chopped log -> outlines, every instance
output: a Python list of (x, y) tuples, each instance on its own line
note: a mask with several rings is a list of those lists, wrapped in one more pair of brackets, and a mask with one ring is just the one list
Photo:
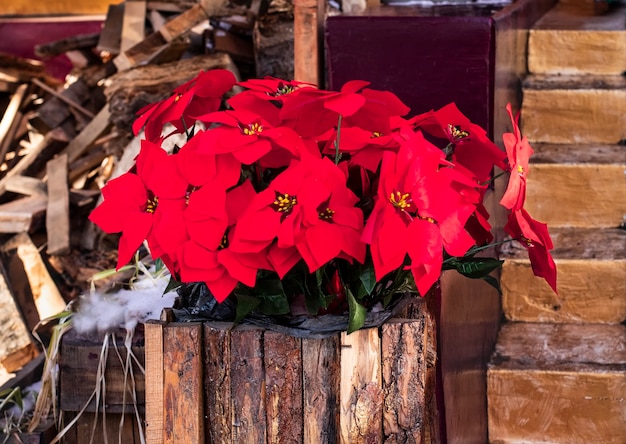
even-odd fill
[(202, 323), (170, 323), (164, 327), (163, 338), (164, 349), (163, 353), (164, 369), (164, 444), (191, 443), (202, 443), (204, 439), (203, 393), (197, 385), (202, 379)]
[(35, 318), (31, 322), (30, 329), (34, 328), (38, 321), (57, 314), (65, 309), (66, 304), (48, 270), (37, 248), (27, 233), (19, 233), (4, 244), (1, 248), (2, 253), (6, 261), (6, 266), (12, 278), (11, 283), (16, 300), (22, 308), (22, 311), (35, 310)]
[(48, 202), (47, 196), (43, 195), (38, 195), (16, 199), (4, 204), (0, 204), (0, 233), (10, 233), (33, 232), (43, 226)]
[(192, 7), (181, 14), (170, 20), (158, 31), (162, 36), (166, 42), (171, 42), (176, 38), (188, 32), (191, 28), (208, 19), (208, 16), (201, 4), (197, 4)]
[(375, 442), (382, 442), (382, 431), (383, 395), (381, 381), (380, 337), (376, 328), (355, 331), (349, 335), (345, 333), (341, 333), (341, 376), (340, 399), (340, 433), (341, 441), (346, 443), (363, 444)]
[(231, 324), (227, 323), (206, 322), (204, 326), (204, 348), (206, 352), (204, 356), (205, 384), (204, 383), (205, 397), (205, 443), (231, 442), (233, 434), (233, 418), (231, 388), (231, 355), (230, 332)]
[(112, 55), (116, 55), (120, 53), (121, 40), (124, 12), (125, 6), (125, 2), (109, 5), (106, 17), (96, 48), (99, 51), (105, 51)]
[(302, 340), (298, 338), (287, 336), (278, 332), (266, 331), (263, 338), (263, 348), (265, 375), (265, 411), (267, 424), (266, 443), (303, 442), (303, 406), (302, 391), (303, 387), (302, 378), (303, 367), (302, 354)]
[(294, 23), (293, 14), (288, 12), (268, 13), (261, 16), (255, 21), (253, 35), (256, 77), (260, 78), (269, 75), (285, 79), (291, 79), (296, 78), (294, 75), (294, 41), (293, 37), (294, 29)]
[(13, 141), (14, 136), (21, 121), (20, 107), (21, 107), (28, 90), (28, 84), (21, 84), (13, 94), (0, 122), (0, 161), (3, 161), (7, 152)]
[(47, 241), (47, 251), (48, 255), (63, 254), (69, 252), (70, 248), (70, 225), (69, 202), (68, 177), (68, 158), (67, 154), (63, 154), (48, 162), (47, 167), (47, 174), (48, 202), (46, 216)]
[(427, 351), (426, 318), (414, 321), (402, 320), (392, 320), (382, 326), (382, 361), (383, 391), (385, 396), (383, 432), (387, 441), (394, 442), (405, 442), (424, 443), (425, 419), (427, 415), (426, 394)]
[(262, 329), (245, 325), (241, 325), (231, 331), (231, 361), (230, 365), (231, 373), (232, 419), (233, 428), (232, 439), (234, 443), (259, 444), (265, 444), (267, 425), (266, 417), (263, 405), (263, 393), (265, 386), (262, 339), (263, 333)]
[(146, 3), (144, 0), (129, 0), (124, 3), (124, 12), (122, 24), (120, 51), (124, 52), (138, 43), (142, 41), (145, 37)]
[(9, 372), (17, 371), (34, 358), (38, 352), (36, 347), (23, 320), (22, 316), (11, 291), (7, 284), (6, 272), (0, 264), (0, 325), (2, 325), (2, 329), (0, 329), (0, 364)]
[[(78, 412), (85, 406), (87, 412), (102, 411), (102, 406), (97, 406), (95, 397), (89, 400), (96, 386), (98, 365), (103, 345), (102, 340), (86, 338), (79, 335), (73, 329), (64, 334), (61, 343), (59, 366), (59, 406), (62, 411)], [(135, 410), (130, 392), (132, 385), (130, 377), (126, 378), (124, 374), (124, 367), (115, 349), (119, 351), (123, 361), (127, 359), (126, 350), (123, 344), (123, 338), (117, 336), (115, 345), (109, 342), (106, 363), (104, 392), (107, 413), (123, 413), (134, 414)], [(132, 364), (134, 380), (134, 385), (138, 408), (143, 411), (145, 403), (145, 383), (143, 374), (133, 359)], [(136, 340), (131, 349), (140, 365), (144, 366), (144, 347)]]
[(60, 130), (54, 130), (49, 132), (43, 137), (41, 141), (31, 148), (29, 152), (22, 158), (18, 162), (18, 163), (11, 168), (0, 181), (0, 196), (6, 191), (6, 183), (14, 176), (20, 175), (36, 161), (43, 151), (55, 145), (55, 143), (66, 142), (63, 132)]
[(146, 424), (146, 444), (159, 444), (163, 443), (164, 409), (164, 362), (163, 331), (165, 323), (161, 321), (148, 320), (144, 325), (145, 347), (145, 365), (146, 375), (149, 375), (148, 383), (145, 387), (145, 403), (146, 419), (150, 419)]
[(308, 339), (302, 341), (303, 391), (304, 435), (304, 443), (334, 444), (339, 436), (339, 400), (340, 378), (340, 357), (339, 336), (335, 336), (324, 339)]
[(109, 107), (105, 105), (95, 117), (68, 145), (62, 152), (68, 156), (68, 162), (72, 163), (76, 160), (88, 149), (89, 149), (93, 142), (104, 133), (111, 123), (109, 122), (110, 114)]
[(99, 37), (99, 33), (92, 33), (88, 34), (80, 34), (42, 44), (36, 45), (34, 48), (35, 55), (45, 59), (61, 55), (71, 50), (84, 49), (90, 49), (96, 47)]
[[(87, 117), (91, 119), (95, 117), (94, 113), (93, 113), (82, 106), (74, 100), (67, 96), (62, 93), (59, 93), (42, 82), (36, 79), (31, 80), (35, 85), (39, 87), (45, 91), (51, 94), (66, 104), (75, 109)], [(88, 86), (81, 82), (75, 82), (75, 84), (86, 87)], [(86, 94), (89, 94), (88, 90), (85, 88)]]

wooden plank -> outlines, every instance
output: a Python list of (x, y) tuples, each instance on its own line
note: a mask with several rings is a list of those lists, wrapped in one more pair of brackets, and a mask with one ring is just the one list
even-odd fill
[(341, 336), (341, 353), (340, 412), (340, 443), (362, 444), (382, 441), (382, 428), (383, 398), (381, 370), (381, 354), (380, 339), (377, 327), (355, 331), (349, 335), (344, 332)]
[(122, 24), (120, 51), (124, 52), (145, 38), (146, 3), (144, 0), (129, 0), (124, 3), (124, 12)]
[(98, 113), (92, 121), (73, 139), (63, 151), (68, 157), (68, 162), (71, 163), (78, 159), (91, 145), (110, 125), (109, 119), (110, 115), (109, 107), (106, 104)]
[(339, 398), (338, 394), (340, 389), (340, 351), (339, 334), (325, 339), (304, 339), (302, 343), (303, 379), (304, 443), (332, 444), (338, 442), (339, 436)]
[(6, 191), (7, 191), (28, 196), (47, 196), (47, 185), (40, 179), (27, 176), (10, 176), (6, 183)]
[(176, 444), (185, 442), (202, 444), (204, 440), (204, 433), (203, 390), (199, 390), (199, 382), (203, 381), (202, 366), (202, 323), (169, 323), (164, 327), (163, 336), (164, 351), (163, 353), (164, 371), (164, 444)]
[(204, 358), (205, 380), (204, 384), (205, 396), (205, 442), (210, 443), (231, 442), (232, 438), (233, 420), (231, 389), (231, 360), (230, 329), (233, 325), (229, 323), (207, 322), (204, 325), (204, 347), (206, 351)]
[(46, 216), (47, 241), (47, 253), (50, 255), (69, 253), (70, 249), (70, 225), (69, 202), (68, 177), (68, 155), (62, 154), (47, 163), (48, 186), (48, 202)]
[(30, 232), (42, 227), (47, 207), (47, 196), (37, 195), (27, 197), (16, 199), (4, 204), (0, 204), (0, 233), (11, 233)]
[(191, 8), (171, 19), (158, 31), (163, 37), (166, 42), (170, 42), (189, 31), (192, 28), (198, 24), (208, 19), (202, 4), (196, 4)]
[(145, 347), (145, 376), (147, 383), (145, 389), (146, 444), (163, 444), (164, 397), (164, 365), (163, 330), (165, 323), (160, 321), (150, 320), (144, 324)]
[[(77, 412), (86, 406), (86, 412), (102, 411), (102, 406), (96, 406), (95, 398), (87, 403), (96, 386), (98, 366), (103, 344), (101, 340), (90, 339), (80, 336), (75, 331), (71, 330), (62, 337), (59, 367), (59, 406), (61, 410), (66, 411)], [(131, 388), (130, 378), (125, 378), (122, 364), (112, 344), (109, 343), (104, 377), (106, 382), (104, 399), (106, 400), (106, 412), (111, 413), (120, 413), (135, 414), (131, 396), (128, 392)], [(140, 413), (144, 411), (145, 399), (145, 377), (137, 365), (133, 360), (133, 373), (135, 380), (135, 392)], [(132, 350), (140, 365), (144, 366), (144, 350), (143, 345), (133, 344)], [(117, 347), (123, 359), (126, 360), (126, 351), (123, 344), (123, 340), (118, 338)], [(80, 384), (75, 383), (80, 380)]]
[(584, 443), (595, 442), (615, 444), (626, 442), (626, 412), (623, 405), (626, 388), (626, 325), (586, 325), (514, 323), (503, 325), (488, 372), (489, 437), (494, 442), (526, 442), (530, 443), (549, 442)]
[(12, 292), (7, 284), (6, 275), (4, 271), (4, 267), (0, 267), (0, 325), (2, 325), (2, 329), (0, 329), (0, 364), (9, 372), (14, 372), (32, 360), (37, 355), (37, 350), (23, 320), (18, 307), (13, 297)]
[(522, 133), (526, 135), (531, 143), (542, 142), (559, 144), (582, 143), (616, 144), (626, 138), (626, 78), (622, 76), (549, 76), (535, 75), (527, 78), (523, 84), (524, 98), (522, 108)]
[(427, 414), (426, 389), (428, 342), (426, 320), (423, 316), (422, 319), (413, 321), (405, 320), (391, 320), (382, 326), (382, 364), (383, 390), (385, 397), (383, 418), (383, 429), (384, 435), (389, 442), (410, 442), (418, 444), (424, 442), (425, 425)]
[[(529, 260), (507, 259), (502, 268), (501, 282), (503, 294), (502, 300), (503, 310), (506, 318), (512, 321), (575, 323), (620, 323), (626, 321), (626, 271), (626, 259), (607, 260), (557, 259), (558, 277), (558, 296), (545, 281), (534, 276)], [(623, 241), (615, 247), (626, 250), (626, 235)]]
[[(88, 442), (92, 444), (105, 444), (118, 443), (131, 444), (135, 443), (139, 444), (140, 440), (135, 440), (133, 431), (136, 420), (132, 414), (111, 413), (107, 412), (106, 414), (91, 412), (84, 412), (75, 425), (77, 441), (74, 443), (79, 444)], [(123, 416), (123, 425), (121, 422)], [(70, 414), (67, 419), (71, 418)], [(71, 441), (67, 444), (72, 444)]]
[(303, 370), (302, 351), (302, 339), (271, 331), (265, 331), (263, 341), (265, 376), (265, 410), (267, 424), (266, 443), (276, 444), (281, 443), (303, 442), (303, 429), (304, 425), (302, 392), (303, 388), (302, 375)]
[(318, 4), (317, 0), (296, 0), (294, 3), (294, 32), (293, 44), (294, 46), (294, 79), (319, 85), (321, 80), (320, 73), (320, 39), (318, 19)]
[(99, 40), (96, 49), (99, 51), (105, 51), (112, 55), (117, 55), (120, 51), (122, 29), (125, 5), (125, 1), (118, 4), (110, 4), (108, 7), (106, 18), (101, 31)]
[(263, 363), (263, 349), (262, 345), (263, 329), (241, 324), (231, 331), (231, 393), (233, 401), (232, 410), (233, 415), (232, 419), (233, 431), (232, 442), (244, 444), (265, 444), (267, 426), (264, 400), (262, 395), (265, 385), (265, 379)]

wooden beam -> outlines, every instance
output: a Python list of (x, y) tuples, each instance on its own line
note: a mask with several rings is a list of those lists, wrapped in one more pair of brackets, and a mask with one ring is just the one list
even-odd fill
[(204, 444), (203, 392), (198, 385), (203, 380), (202, 369), (202, 323), (169, 323), (164, 328), (163, 340), (164, 348), (163, 356), (164, 372), (164, 444), (193, 443)]
[(145, 38), (146, 1), (141, 0), (129, 0), (124, 3), (124, 9), (123, 22), (121, 36), (120, 51), (124, 52), (138, 43)]
[(47, 252), (49, 255), (62, 254), (67, 254), (70, 250), (70, 225), (69, 202), (68, 177), (68, 158), (67, 154), (62, 154), (51, 160), (47, 164), (47, 174), (48, 202), (46, 216), (47, 244)]

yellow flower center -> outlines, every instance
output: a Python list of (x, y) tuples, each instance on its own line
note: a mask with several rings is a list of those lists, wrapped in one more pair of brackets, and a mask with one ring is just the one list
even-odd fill
[(524, 170), (523, 166), (518, 164), (516, 169), (518, 174), (521, 175), (523, 175), (525, 172), (525, 168)]
[(182, 94), (177, 94), (174, 100), (175, 102), (175, 103), (179, 101), (182, 97)]
[(465, 138), (469, 136), (469, 132), (465, 131), (466, 130), (461, 130), (460, 126), (455, 126), (451, 124), (448, 124), (448, 128), (450, 132), (450, 133), (454, 139), (460, 139)]
[(393, 206), (401, 211), (407, 212), (413, 209), (413, 203), (409, 193), (401, 193), (400, 191), (396, 191), (391, 193), (390, 194), (389, 200)]
[(153, 198), (148, 198), (147, 202), (146, 203), (146, 207), (145, 211), (148, 213), (153, 214), (155, 211), (158, 205), (158, 197), (156, 196), (151, 197)]
[(228, 239), (228, 232), (225, 232), (219, 246), (218, 245), (218, 250), (221, 250), (227, 248), (229, 244)]
[(375, 131), (373, 132), (372, 133), (371, 138), (378, 138), (383, 136), (383, 133), (381, 132)]
[(254, 122), (243, 128), (243, 133), (246, 135), (258, 135), (263, 132), (263, 127), (260, 123), (256, 122)]
[(318, 215), (321, 220), (330, 221), (332, 221), (335, 211), (327, 207), (327, 208), (320, 212), (319, 213)]
[(293, 207), (297, 204), (297, 200), (296, 196), (291, 196), (287, 193), (283, 194), (276, 192), (276, 198), (272, 205), (276, 211), (282, 213), (286, 215), (290, 214), (293, 209)]

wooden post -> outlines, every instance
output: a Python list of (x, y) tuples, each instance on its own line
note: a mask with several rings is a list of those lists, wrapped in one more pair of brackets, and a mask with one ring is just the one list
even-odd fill
[(321, 82), (320, 71), (320, 27), (318, 21), (318, 0), (294, 0), (294, 76), (296, 80), (313, 83), (319, 86)]
[(233, 416), (231, 390), (231, 374), (230, 370), (231, 360), (230, 333), (231, 323), (206, 322), (204, 326), (205, 374), (205, 412), (206, 438), (209, 443), (232, 442), (232, 420)]
[(203, 381), (202, 368), (202, 323), (169, 323), (164, 328), (163, 336), (164, 384), (164, 444), (195, 443), (200, 444), (204, 443), (203, 392), (199, 387), (200, 381)]
[(264, 407), (265, 376), (264, 375), (262, 342), (263, 330), (258, 328), (245, 325), (241, 325), (231, 331), (231, 386), (233, 423), (233, 431), (232, 442), (244, 444), (265, 444), (267, 425)]
[(341, 375), (340, 398), (340, 442), (347, 444), (362, 444), (378, 442), (382, 442), (382, 419), (383, 393), (381, 387), (381, 358), (380, 340), (377, 327), (357, 331), (350, 334), (341, 333)]
[(340, 375), (340, 348), (339, 335), (323, 339), (306, 339), (302, 341), (303, 385), (304, 443), (335, 444), (339, 433), (339, 403)]
[(267, 434), (266, 443), (271, 444), (294, 442), (303, 442), (303, 423), (302, 374), (303, 370), (302, 355), (302, 340), (294, 337), (271, 331), (265, 331), (263, 345), (265, 376), (265, 409), (267, 425)]

